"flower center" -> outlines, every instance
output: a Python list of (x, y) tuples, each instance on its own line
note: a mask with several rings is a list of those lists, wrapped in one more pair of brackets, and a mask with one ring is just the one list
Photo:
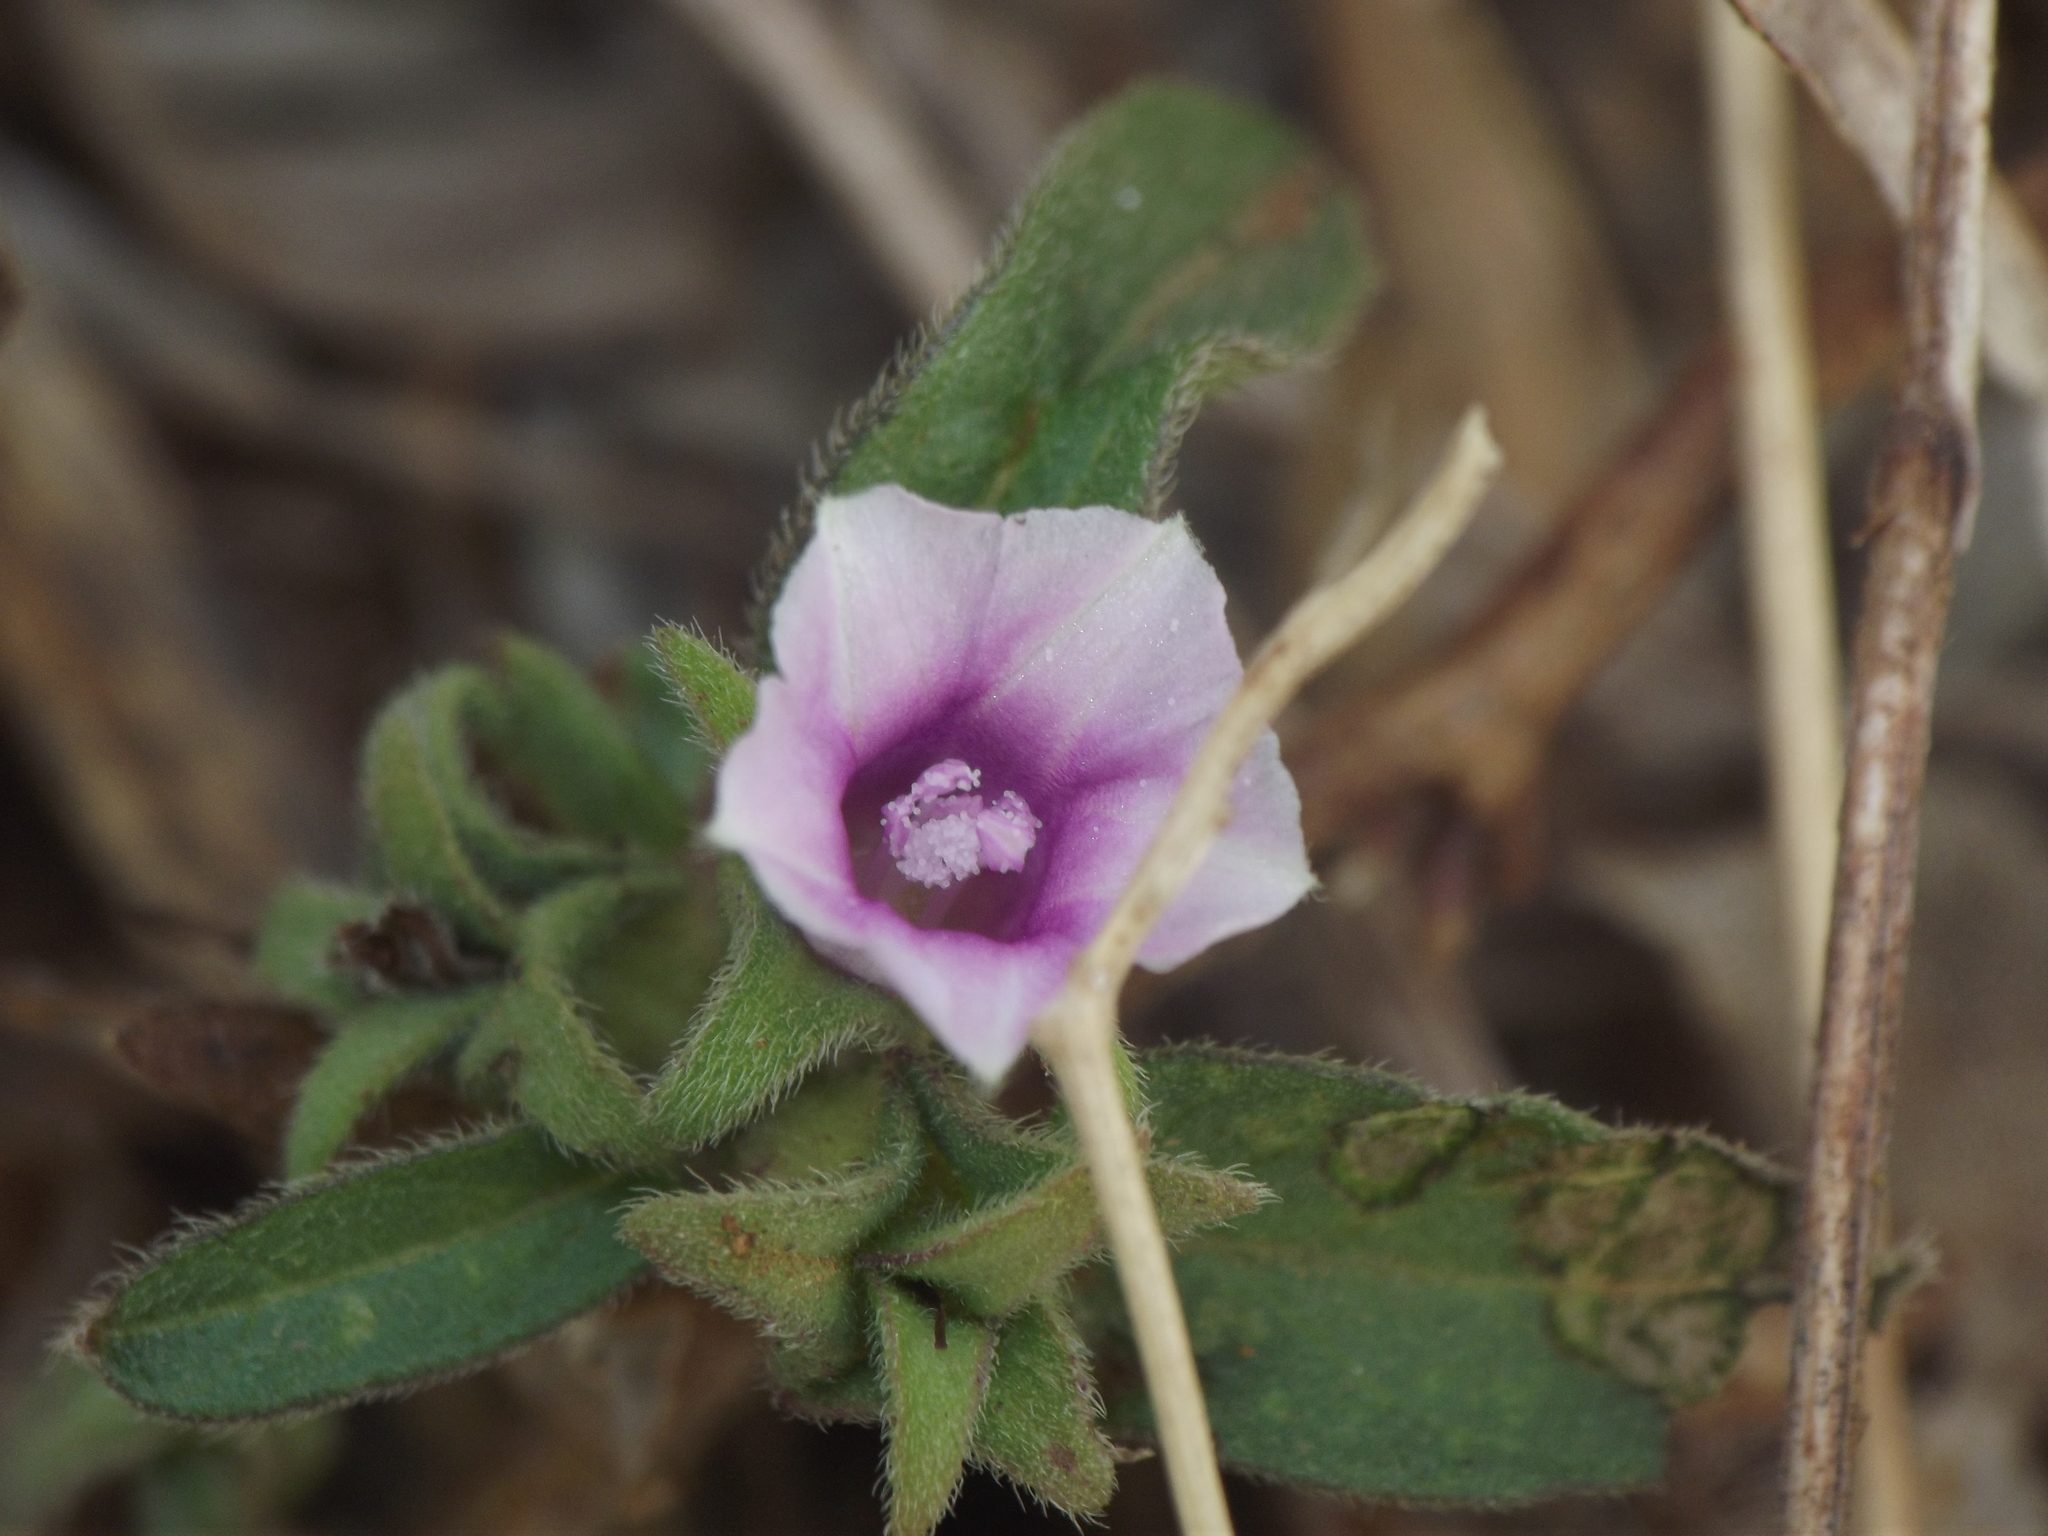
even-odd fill
[(1009, 874), (1021, 870), (1043, 824), (1013, 789), (988, 802), (978, 792), (982, 773), (958, 759), (948, 758), (924, 770), (905, 793), (883, 806), (881, 820), (889, 855), (903, 875), (927, 887), (944, 888), (986, 870)]

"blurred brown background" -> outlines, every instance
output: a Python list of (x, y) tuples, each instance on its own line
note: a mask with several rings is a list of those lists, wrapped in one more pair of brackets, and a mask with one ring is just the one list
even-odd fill
[[(1326, 897), (1133, 1001), (1134, 1035), (1199, 1034), (1391, 1064), (1450, 1092), (1522, 1083), (1614, 1119), (1703, 1124), (1790, 1160), (1800, 1122), (1741, 574), (1717, 419), (1687, 401), (1720, 329), (1695, 0), (782, 0), (755, 17), (823, 21), (827, 75), (766, 85), (709, 0), (0, 0), (0, 224), (25, 303), (0, 353), (0, 1420), (40, 1368), (45, 1341), (92, 1279), (179, 1214), (223, 1209), (264, 1178), (312, 1028), (253, 989), (243, 955), (267, 886), (291, 867), (350, 871), (354, 744), (376, 702), (411, 675), (518, 627), (597, 667), (665, 617), (745, 640), (749, 574), (807, 452), (989, 233), (1064, 122), (1135, 76), (1165, 70), (1241, 91), (1311, 129), (1359, 179), (1391, 282), (1343, 355), (1211, 408), (1187, 445), (1178, 495), (1223, 573), (1246, 641), (1399, 505), (1468, 399), (1485, 400), (1507, 454), (1506, 482), (1448, 568), (1304, 708), (1296, 732), (1359, 700), (1402, 700), (1425, 720), (1455, 637), (1550, 578), (1574, 517), (1645, 453), (1646, 620), (1553, 663), (1561, 724), (1536, 719), (1499, 796), (1470, 792), (1479, 764), (1432, 761), (1397, 780), (1327, 840)], [(1944, 661), (1892, 1171), (1898, 1225), (1934, 1237), (1945, 1263), (1906, 1319), (1920, 1505), (1930, 1533), (2048, 1530), (2048, 433), (2039, 405), (1989, 389), (1983, 402), (1987, 490)], [(348, 1414), (330, 1455), (256, 1512), (257, 1527), (306, 1531), (878, 1531), (874, 1436), (781, 1421), (756, 1392), (746, 1333), (678, 1295), (649, 1294), (472, 1380)], [(1355, 1509), (1262, 1488), (1235, 1489), (1247, 1532), (1751, 1532), (1773, 1525), (1784, 1324), (1768, 1313), (1731, 1388), (1678, 1421), (1665, 1491), (1481, 1517)], [(1865, 171), (1803, 103), (1800, 152), (1843, 611), (1853, 612), (1861, 496), (1893, 362), (1895, 235)], [(2005, 0), (1995, 151), (2038, 224), (2048, 226), (2048, 3)], [(905, 134), (928, 201), (902, 210), (849, 191), (804, 115), (857, 136), (870, 97)], [(55, 1517), (52, 1530), (150, 1529), (148, 1503), (115, 1480)], [(972, 1482), (952, 1529), (1053, 1529), (995, 1482)], [(1128, 1467), (1111, 1528), (1169, 1529), (1157, 1471)]]

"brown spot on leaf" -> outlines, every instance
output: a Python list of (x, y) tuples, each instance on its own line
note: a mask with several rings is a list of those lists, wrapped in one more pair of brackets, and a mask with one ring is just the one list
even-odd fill
[(1231, 230), (1233, 239), (1247, 245), (1281, 244), (1299, 238), (1309, 227), (1322, 200), (1330, 190), (1329, 178), (1320, 165), (1309, 161), (1271, 184), (1239, 215)]
[(1369, 1208), (1399, 1202), (1412, 1197), (1429, 1177), (1445, 1168), (1470, 1141), (1481, 1123), (1478, 1112), (1461, 1104), (1425, 1104), (1404, 1110), (1384, 1112), (1341, 1125), (1329, 1165), (1330, 1177), (1353, 1198)]
[(1565, 1342), (1635, 1384), (1655, 1391), (1673, 1403), (1696, 1401), (1715, 1390), (1741, 1349), (1752, 1286), (1782, 1246), (1787, 1190), (1769, 1175), (1710, 1145), (1667, 1135), (1621, 1137), (1564, 1154), (1538, 1178), (1517, 1227), (1527, 1247), (1562, 1272), (1552, 1308), (1552, 1322)]

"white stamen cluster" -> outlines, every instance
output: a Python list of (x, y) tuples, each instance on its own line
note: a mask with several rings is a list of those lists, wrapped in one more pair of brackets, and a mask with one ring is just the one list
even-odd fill
[(1042, 825), (1019, 794), (1011, 789), (989, 803), (978, 792), (982, 773), (957, 759), (947, 759), (920, 773), (908, 792), (885, 805), (881, 818), (889, 852), (902, 874), (928, 887), (944, 888), (986, 870), (1003, 873), (1020, 871)]

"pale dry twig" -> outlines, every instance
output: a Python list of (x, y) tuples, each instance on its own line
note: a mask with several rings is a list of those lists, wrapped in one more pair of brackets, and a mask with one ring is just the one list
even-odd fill
[[(1893, 215), (1905, 224), (1913, 207), (1914, 61), (1907, 32), (1880, 0), (1733, 0), (1734, 4), (1787, 61), (1868, 168)], [(1984, 357), (2005, 385), (2037, 401), (2048, 401), (2048, 259), (2015, 198), (1994, 173), (1984, 216)]]
[(1200, 1383), (1162, 1230), (1149, 1195), (1135, 1130), (1127, 1114), (1115, 1062), (1116, 1000), (1146, 935), (1195, 872), (1230, 815), (1230, 788), (1248, 752), (1309, 678), (1409, 595), (1462, 533), (1500, 462), (1482, 412), (1475, 408), (1461, 422), (1443, 465), (1400, 521), (1353, 571), (1303, 597), (1264, 643), (1201, 746), (1147, 853), (1102, 928), (1075, 961), (1064, 987), (1034, 1024), (1033, 1039), (1051, 1066), (1086, 1151), (1140, 1355), (1181, 1527), (1190, 1536), (1217, 1536), (1230, 1528)]
[(1773, 824), (1795, 1014), (1795, 1071), (1805, 1075), (1819, 1006), (1842, 776), (1841, 683), (1817, 400), (1797, 198), (1789, 83), (1777, 61), (1723, 0), (1704, 0), (1706, 70), (1723, 272), (1736, 375), (1735, 435), (1752, 619), (1760, 662)]
[(900, 296), (915, 313), (929, 313), (958, 299), (976, 270), (982, 245), (972, 216), (947, 186), (922, 139), (810, 0), (672, 0), (702, 31), (784, 122), (808, 160), (838, 198)]

